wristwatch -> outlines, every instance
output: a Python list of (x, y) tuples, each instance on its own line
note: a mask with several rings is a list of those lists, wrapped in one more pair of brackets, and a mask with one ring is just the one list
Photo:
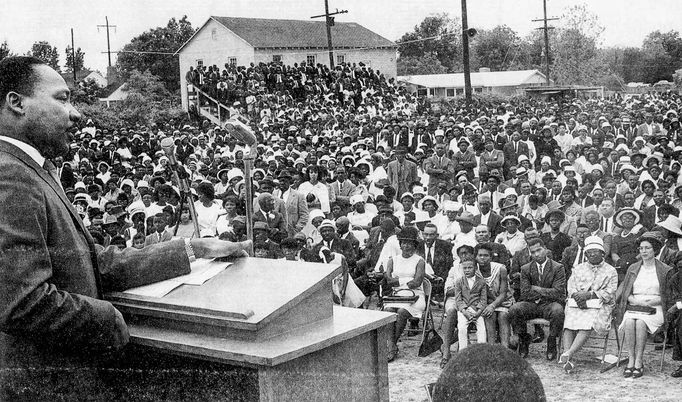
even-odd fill
[(188, 238), (184, 238), (185, 246), (185, 250), (187, 254), (190, 263), (196, 261), (195, 253), (191, 244), (191, 240)]

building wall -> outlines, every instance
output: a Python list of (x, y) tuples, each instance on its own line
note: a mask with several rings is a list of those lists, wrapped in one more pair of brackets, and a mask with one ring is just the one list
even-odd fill
[(254, 49), (247, 43), (220, 24), (211, 19), (193, 38), (182, 50), (179, 54), (181, 93), (182, 91), (182, 107), (188, 111), (187, 90), (185, 75), (190, 66), (195, 67), (198, 63), (200, 59), (206, 67), (214, 64), (224, 69), (224, 65), (230, 61), (230, 58), (236, 58), (237, 65), (247, 65), (254, 61)]
[[(339, 63), (341, 56), (345, 62), (356, 63), (362, 62), (373, 69), (378, 70), (388, 78), (396, 77), (397, 71), (396, 58), (397, 58), (395, 49), (348, 50), (342, 49), (334, 50), (334, 59), (335, 65)], [(309, 56), (315, 56), (315, 63), (319, 63), (329, 65), (329, 52), (325, 49), (313, 49), (309, 50), (301, 49), (259, 49), (255, 51), (255, 63), (263, 62), (266, 63), (273, 61), (274, 56), (280, 56), (283, 63), (287, 65), (292, 65), (304, 61), (308, 61)]]

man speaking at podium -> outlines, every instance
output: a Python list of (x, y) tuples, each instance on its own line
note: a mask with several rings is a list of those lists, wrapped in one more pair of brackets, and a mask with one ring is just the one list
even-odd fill
[(130, 247), (121, 252), (115, 247), (103, 248), (95, 245), (92, 238), (62, 189), (50, 159), (66, 154), (69, 148), (71, 128), (80, 120), (80, 115), (71, 104), (69, 88), (59, 74), (39, 60), (31, 57), (8, 57), (0, 62), (0, 400), (41, 400), (64, 393), (81, 398), (94, 398), (103, 391), (97, 368), (123, 348), (129, 340), (128, 329), (120, 312), (101, 298), (105, 291), (119, 291), (189, 273), (191, 260), (240, 254), (250, 244), (225, 242), (215, 239), (175, 240), (139, 250)]

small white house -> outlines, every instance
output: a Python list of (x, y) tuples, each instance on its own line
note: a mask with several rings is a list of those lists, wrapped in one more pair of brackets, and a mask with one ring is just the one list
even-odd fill
[[(181, 89), (183, 108), (188, 109), (188, 100), (187, 85), (185, 76), (190, 66), (205, 65), (216, 65), (222, 68), (227, 64), (248, 66), (253, 63), (280, 61), (287, 65), (304, 62), (314, 65), (318, 63), (329, 65), (329, 59), (327, 47), (326, 25), (324, 21), (263, 19), (211, 16), (183, 46), (175, 53), (179, 55)], [(356, 23), (336, 23), (331, 27), (335, 64), (343, 62), (358, 63), (362, 62), (369, 67), (382, 73), (388, 78), (396, 77), (397, 44)]]
[[(507, 96), (525, 94), (524, 88), (541, 86), (546, 85), (546, 79), (544, 74), (537, 70), (503, 71), (492, 72), (485, 67), (476, 72), (471, 73), (471, 84), (473, 93), (492, 93)], [(454, 73), (452, 74), (442, 74), (399, 76), (397, 81), (406, 85), (409, 90), (423, 96), (445, 98), (464, 96), (464, 73)]]

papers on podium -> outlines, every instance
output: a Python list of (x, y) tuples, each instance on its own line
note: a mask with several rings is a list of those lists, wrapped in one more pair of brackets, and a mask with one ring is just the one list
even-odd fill
[(201, 285), (231, 265), (231, 262), (222, 262), (206, 259), (198, 259), (191, 264), (191, 271), (189, 274), (144, 286), (128, 289), (122, 293), (132, 294), (142, 296), (159, 298), (163, 297), (181, 285)]

